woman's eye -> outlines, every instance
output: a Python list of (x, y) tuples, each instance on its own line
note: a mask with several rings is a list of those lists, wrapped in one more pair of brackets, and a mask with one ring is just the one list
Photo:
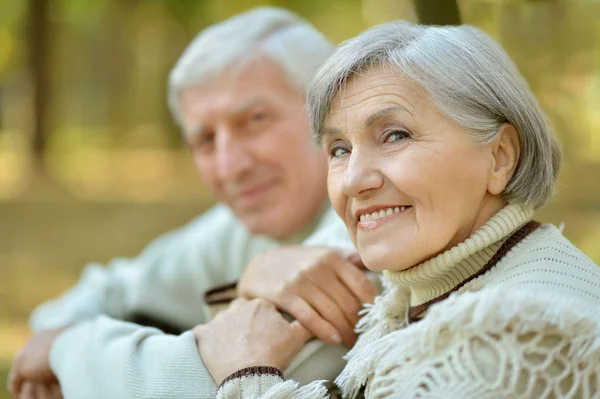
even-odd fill
[(340, 147), (339, 146), (331, 149), (330, 152), (331, 157), (336, 158), (338, 158), (344, 155), (349, 152), (346, 148)]
[(384, 138), (384, 143), (394, 142), (397, 141), (405, 139), (409, 137), (409, 134), (406, 132), (398, 130), (394, 130), (387, 133)]

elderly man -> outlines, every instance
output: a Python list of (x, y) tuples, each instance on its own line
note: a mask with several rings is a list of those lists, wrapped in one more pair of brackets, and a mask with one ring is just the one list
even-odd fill
[[(170, 74), (168, 103), (192, 152), (198, 170), (221, 203), (187, 225), (154, 241), (135, 259), (116, 259), (107, 267), (89, 265), (77, 285), (61, 297), (37, 308), (30, 322), (36, 334), (17, 357), (9, 378), (9, 388), (14, 396), (38, 396), (58, 394), (58, 382), (65, 398), (97, 398), (157, 397), (164, 398), (215, 398), (216, 386), (198, 350), (198, 326), (210, 320), (215, 308), (204, 306), (203, 296), (208, 289), (207, 299), (211, 304), (228, 303), (236, 292), (247, 298), (259, 297), (272, 301), (280, 310), (296, 318), (319, 339), (308, 343), (286, 372), (304, 382), (336, 376), (343, 366), (342, 356), (355, 339), (353, 329), (361, 302), (370, 301), (378, 291), (359, 269), (344, 226), (330, 208), (326, 190), (327, 165), (324, 154), (312, 144), (302, 92), (315, 72), (333, 51), (333, 46), (313, 27), (290, 12), (272, 8), (258, 8), (206, 29), (190, 44)], [(130, 322), (146, 318), (156, 319), (186, 332), (176, 336)], [(240, 279), (237, 289), (227, 283)]]

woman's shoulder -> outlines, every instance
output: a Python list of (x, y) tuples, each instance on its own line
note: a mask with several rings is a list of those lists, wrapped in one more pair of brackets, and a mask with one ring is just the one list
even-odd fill
[[(555, 365), (567, 375), (600, 371), (600, 310), (578, 297), (556, 296), (552, 292), (524, 289), (485, 288), (479, 291), (452, 295), (447, 299), (431, 307), (423, 319), (407, 327), (361, 343), (362, 348), (351, 352), (348, 365), (337, 382), (346, 394), (352, 394), (364, 383), (369, 382), (368, 392), (374, 397), (397, 397), (413, 394), (423, 386), (428, 392), (451, 397), (484, 397), (492, 393), (505, 394), (524, 390), (550, 381)], [(511, 382), (498, 391), (498, 382), (504, 378)], [(558, 382), (551, 382), (552, 386), (542, 386), (553, 391), (560, 388)], [(525, 393), (522, 397), (544, 396)], [(518, 376), (527, 376), (529, 380), (523, 380)], [(566, 355), (555, 359), (557, 353)], [(376, 395), (388, 391), (390, 395)], [(465, 395), (470, 392), (477, 395)]]
[(555, 294), (562, 295), (574, 296), (600, 304), (600, 267), (563, 236), (559, 229), (552, 225), (544, 224), (514, 247), (490, 272), (483, 276), (476, 284), (485, 289), (494, 288), (514, 289), (519, 288), (534, 290), (541, 290)]

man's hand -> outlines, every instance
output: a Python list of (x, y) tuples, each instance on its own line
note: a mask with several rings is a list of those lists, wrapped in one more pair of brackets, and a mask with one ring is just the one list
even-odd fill
[(206, 324), (196, 326), (193, 330), (200, 355), (204, 364), (218, 385), (231, 374), (243, 368), (254, 366), (272, 366), (284, 371), (292, 360), (302, 348), (304, 343), (313, 336), (297, 321), (289, 322), (285, 320), (272, 303), (261, 299), (248, 300), (240, 298), (234, 301), (228, 309), (220, 313), (212, 320)]
[(8, 377), (8, 390), (14, 398), (60, 398), (60, 391), (56, 377), (52, 371), (49, 364), (49, 355), (51, 347), (54, 341), (59, 334), (67, 328), (60, 329), (41, 331), (35, 334), (21, 351), (17, 355), (14, 361)]
[(15, 396), (15, 398), (22, 399), (62, 399), (61, 391), (58, 382), (48, 383), (50, 384), (34, 382), (26, 381), (21, 385), (21, 390), (18, 396)]
[(329, 248), (297, 246), (273, 250), (258, 256), (251, 261), (238, 283), (238, 294), (246, 299), (259, 298), (266, 299), (274, 304), (281, 310), (291, 315), (316, 336), (326, 342), (337, 343), (343, 342), (346, 346), (351, 347), (356, 339), (354, 328), (358, 318), (358, 313), (363, 303), (371, 303), (378, 292), (376, 287), (361, 270), (363, 266), (355, 250), (343, 252)]

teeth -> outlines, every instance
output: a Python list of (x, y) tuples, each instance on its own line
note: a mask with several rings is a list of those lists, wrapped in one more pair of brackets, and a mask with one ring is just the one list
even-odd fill
[(369, 214), (364, 214), (360, 215), (359, 219), (361, 222), (364, 221), (369, 221), (374, 220), (397, 213), (402, 212), (408, 208), (404, 206), (400, 206), (402, 207), (396, 207), (392, 208), (392, 207), (373, 212)]

